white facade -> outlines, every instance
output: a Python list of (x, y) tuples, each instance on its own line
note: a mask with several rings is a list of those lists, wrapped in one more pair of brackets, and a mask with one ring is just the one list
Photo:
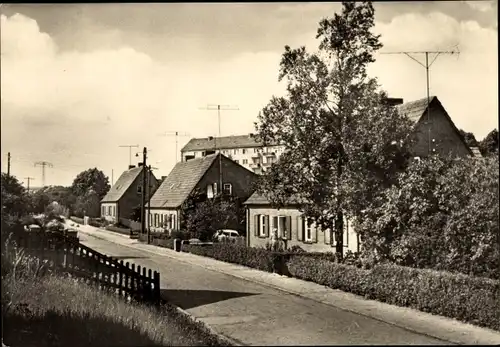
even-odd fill
[[(222, 148), (220, 152), (224, 155), (251, 171), (257, 174), (263, 173), (271, 164), (277, 160), (284, 150), (284, 146), (268, 146), (266, 147), (261, 146), (257, 147), (237, 148)], [(184, 161), (196, 158), (200, 158), (206, 155), (214, 153), (219, 153), (220, 150), (199, 150), (197, 151), (188, 151), (182, 152), (182, 161)]]
[(166, 230), (168, 231), (179, 230), (179, 211), (172, 209), (151, 209), (149, 215), (146, 211), (146, 222), (149, 227), (151, 231), (155, 231), (162, 232)]
[(117, 222), (118, 208), (118, 204), (116, 203), (101, 203), (101, 217), (102, 217), (106, 220), (113, 223)]

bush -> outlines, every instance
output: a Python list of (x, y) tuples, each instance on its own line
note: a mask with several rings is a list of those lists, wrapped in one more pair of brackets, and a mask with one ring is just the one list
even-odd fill
[(181, 230), (175, 230), (171, 232), (170, 237), (171, 238), (173, 239), (188, 240), (191, 238), (191, 233), (187, 231)]
[(349, 265), (335, 263), (323, 260), (310, 261), (309, 257), (301, 256), (291, 257), (287, 268), (294, 277), (360, 295), (399, 306), (409, 307), (434, 314), (445, 316), (466, 322), (490, 328), (500, 330), (500, 321), (498, 317), (500, 310), (500, 281), (489, 279), (429, 270), (404, 267), (392, 264), (378, 264), (371, 270), (360, 269)]
[(84, 224), (83, 218), (79, 218), (74, 216), (71, 216), (70, 219), (71, 220), (76, 223), (80, 224)]

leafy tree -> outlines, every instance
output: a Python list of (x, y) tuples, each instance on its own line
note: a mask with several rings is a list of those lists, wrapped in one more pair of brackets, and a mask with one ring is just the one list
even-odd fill
[(7, 221), (15, 220), (29, 213), (31, 209), (31, 200), (26, 190), (14, 176), (3, 173), (1, 175), (1, 194), (2, 210), (1, 212), (2, 220)]
[(466, 143), (469, 147), (477, 147), (479, 146), (479, 142), (476, 139), (474, 134), (470, 132), (465, 132), (464, 130), (460, 129), (459, 131), (460, 133), (463, 137)]
[(411, 122), (385, 102), (387, 95), (380, 91), (375, 79), (368, 78), (366, 71), (368, 64), (374, 61), (374, 53), (382, 47), (378, 36), (371, 33), (374, 23), (374, 9), (370, 2), (344, 2), (342, 13), (320, 22), (316, 38), (320, 39), (319, 53), (308, 53), (304, 46), (294, 50), (287, 46), (281, 60), (279, 80), (286, 80), (288, 94), (284, 97), (273, 97), (259, 115), (256, 130), (263, 143), (281, 143), (286, 149), (280, 158), (262, 178), (260, 189), (276, 207), (283, 206), (287, 200), (293, 197), (300, 205), (300, 210), (324, 229), (335, 230), (337, 242), (337, 251), (341, 257), (343, 249), (342, 240), (344, 213), (351, 217), (359, 217), (365, 203), (375, 199), (383, 188), (390, 185), (398, 171), (405, 167), (409, 154)]
[(497, 157), (499, 150), (499, 138), (498, 131), (497, 129), (493, 129), (483, 140), (479, 142), (479, 148), (481, 152), (484, 156), (496, 155)]
[(133, 221), (135, 221), (139, 222), (141, 219), (141, 206), (140, 204), (136, 206), (135, 206), (132, 211), (130, 215), (130, 219)]
[(187, 229), (194, 237), (198, 238), (202, 241), (210, 240), (216, 231), (220, 229), (241, 229), (240, 226), (244, 221), (244, 211), (236, 201), (223, 201), (210, 199), (196, 205), (196, 207), (188, 213), (186, 223)]
[(100, 203), (101, 199), (95, 191), (91, 190), (84, 195), (77, 197), (74, 207), (74, 212), (75, 216), (82, 218), (82, 217), (87, 216), (91, 217), (96, 218), (100, 216)]
[(100, 169), (94, 168), (93, 169), (89, 169), (78, 174), (76, 178), (75, 178), (71, 187), (72, 192), (78, 197), (85, 196), (88, 191), (93, 190), (97, 195), (100, 200), (106, 195), (110, 188), (109, 180)]

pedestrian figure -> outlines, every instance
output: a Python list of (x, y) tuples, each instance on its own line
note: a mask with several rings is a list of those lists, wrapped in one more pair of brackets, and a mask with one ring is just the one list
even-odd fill
[(270, 242), (271, 240), (271, 246), (273, 251), (277, 251), (279, 243), (278, 235), (278, 231), (277, 228), (273, 228), (271, 235)]

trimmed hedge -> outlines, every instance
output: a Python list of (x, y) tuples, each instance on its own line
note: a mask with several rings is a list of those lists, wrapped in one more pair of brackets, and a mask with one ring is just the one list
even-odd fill
[(371, 270), (360, 269), (352, 266), (321, 260), (311, 262), (309, 258), (301, 255), (291, 258), (287, 265), (292, 276), (301, 279), (310, 281), (336, 289), (364, 296), (369, 299), (373, 299), (395, 305), (414, 308), (418, 310), (448, 317), (500, 331), (500, 281), (489, 279), (424, 269), (418, 269), (389, 264), (383, 264), (377, 265)]

